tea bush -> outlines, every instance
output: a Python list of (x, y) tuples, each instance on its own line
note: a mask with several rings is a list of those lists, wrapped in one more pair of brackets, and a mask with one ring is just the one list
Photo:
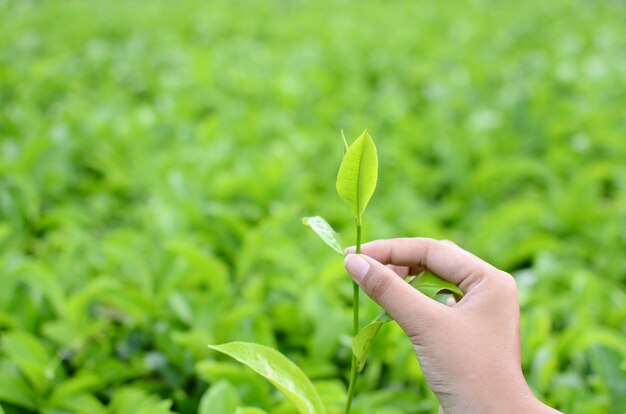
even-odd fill
[[(557, 0), (516, 2), (336, 1), (178, 1), (0, 1), (0, 413), (233, 413), (236, 406), (257, 406), (271, 413), (293, 413), (292, 405), (253, 372), (209, 350), (206, 345), (236, 340), (254, 341), (280, 349), (312, 377), (326, 404), (339, 410), (343, 405), (350, 359), (351, 285), (338, 257), (331, 254), (300, 224), (300, 217), (320, 213), (352, 241), (352, 223), (334, 192), (334, 179), (341, 156), (340, 128), (352, 139), (367, 127), (378, 143), (380, 161), (378, 190), (369, 207), (364, 239), (418, 235), (452, 240), (517, 276), (522, 310), (523, 366), (532, 389), (546, 402), (569, 413), (625, 413), (626, 397), (626, 10), (620, 1)], [(359, 383), (354, 413), (433, 413), (438, 412), (409, 344), (395, 325), (384, 328)], [(379, 308), (364, 298), (361, 321), (373, 319)]]

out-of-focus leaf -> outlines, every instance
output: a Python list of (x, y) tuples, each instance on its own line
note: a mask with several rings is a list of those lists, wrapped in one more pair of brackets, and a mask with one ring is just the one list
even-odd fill
[(182, 260), (183, 260), (188, 268), (180, 277), (167, 281), (159, 290), (170, 289), (177, 287), (196, 287), (208, 284), (213, 292), (223, 295), (228, 294), (229, 284), (229, 276), (227, 266), (217, 258), (189, 242), (175, 241), (168, 244), (168, 248)]
[(110, 410), (110, 414), (174, 414), (170, 409), (172, 402), (169, 400), (162, 400), (155, 396), (151, 395), (140, 389), (131, 387), (118, 388), (114, 394), (109, 406)]
[(554, 340), (549, 340), (538, 348), (534, 356), (531, 367), (531, 374), (529, 377), (529, 383), (541, 392), (546, 392), (553, 381), (555, 375), (558, 371), (558, 364), (559, 356), (556, 350), (556, 345)]
[(240, 402), (239, 396), (233, 386), (226, 381), (222, 380), (211, 386), (202, 397), (200, 401), (200, 405), (198, 410), (198, 414), (211, 414), (215, 413), (234, 414)]
[(94, 395), (87, 393), (82, 393), (55, 399), (53, 402), (48, 402), (48, 408), (43, 412), (48, 412), (54, 410), (79, 414), (108, 414), (109, 411), (103, 405)]
[(352, 349), (357, 361), (357, 369), (360, 373), (364, 367), (364, 366), (372, 344), (375, 338), (384, 324), (392, 320), (390, 316), (385, 312), (383, 311), (371, 322), (362, 328), (352, 340)]
[(460, 288), (452, 283), (441, 278), (429, 272), (427, 272), (409, 282), (413, 286), (428, 297), (433, 298), (439, 293), (444, 292), (452, 293), (462, 297), (464, 293)]
[[(205, 360), (197, 363), (195, 369), (198, 377), (209, 383), (219, 380), (225, 380), (236, 387), (242, 399), (254, 401), (265, 407), (271, 405), (271, 385), (264, 379), (253, 371), (247, 368), (243, 365), (234, 361), (223, 361)], [(205, 344), (205, 355), (206, 353), (206, 342)]]
[(608, 392), (610, 400), (610, 405), (613, 412), (618, 413), (626, 412), (626, 366), (623, 359), (619, 354), (604, 346), (596, 346), (591, 349), (592, 363), (595, 371), (599, 373)]
[(184, 295), (180, 292), (174, 291), (169, 295), (168, 299), (168, 303), (170, 308), (175, 315), (183, 322), (187, 324), (191, 324), (193, 320), (193, 313), (191, 308), (187, 300)]
[(15, 318), (9, 314), (10, 313), (0, 311), (0, 328), (12, 328), (16, 325)]
[(4, 351), (29, 381), (38, 392), (43, 393), (49, 388), (54, 377), (54, 370), (46, 350), (36, 337), (27, 332), (21, 331), (15, 331), (4, 335), (2, 338), (2, 347)]
[(49, 399), (49, 402), (54, 403), (65, 399), (69, 399), (75, 395), (97, 390), (104, 386), (103, 379), (92, 372), (88, 371), (83, 371), (77, 373), (70, 378), (66, 379), (55, 386)]
[(38, 395), (23, 377), (14, 365), (10, 361), (0, 360), (0, 391), (0, 400), (21, 407), (31, 410), (36, 410), (40, 403)]
[(369, 201), (375, 190), (378, 176), (378, 161), (376, 147), (372, 139), (366, 130), (351, 144), (346, 153), (340, 166), (336, 183), (336, 189), (339, 195), (349, 210), (360, 224), (362, 215)]
[(339, 236), (325, 219), (319, 216), (315, 216), (311, 217), (306, 217), (302, 218), (302, 223), (309, 227), (330, 247), (336, 252), (342, 256), (344, 256), (343, 249), (339, 240)]
[(221, 345), (209, 345), (210, 348), (228, 355), (251, 368), (272, 383), (286, 395), (296, 407), (301, 414), (325, 414), (326, 410), (315, 388), (308, 378), (293, 362), (276, 350), (259, 344), (240, 342), (232, 342)]
[(334, 414), (339, 410), (343, 411), (345, 408), (345, 400), (347, 391), (347, 387), (344, 382), (339, 379), (334, 379), (332, 380), (321, 380), (314, 383), (329, 414)]

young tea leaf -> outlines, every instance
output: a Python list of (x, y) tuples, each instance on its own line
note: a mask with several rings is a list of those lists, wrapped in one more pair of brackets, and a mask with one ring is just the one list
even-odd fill
[(337, 177), (336, 188), (339, 195), (346, 205), (348, 209), (360, 224), (362, 215), (376, 187), (378, 171), (378, 163), (376, 147), (372, 139), (366, 129), (361, 135), (348, 149), (343, 158)]
[(316, 389), (306, 375), (291, 361), (281, 353), (271, 348), (259, 344), (243, 342), (231, 342), (220, 345), (209, 345), (209, 348), (225, 354), (246, 365), (268, 380), (286, 395), (289, 400), (294, 404), (300, 414), (325, 414), (326, 410)]
[(392, 319), (384, 310), (371, 322), (360, 330), (358, 334), (353, 338), (352, 345), (352, 349), (357, 361), (357, 371), (361, 372), (363, 369), (372, 344), (375, 338), (384, 324)]
[(315, 216), (311, 217), (306, 217), (302, 218), (303, 224), (309, 227), (330, 247), (336, 252), (342, 256), (344, 255), (339, 239), (339, 235), (334, 230), (326, 220), (319, 216)]
[[(357, 368), (359, 373), (363, 369), (372, 344), (375, 338), (384, 324), (392, 320), (384, 310), (371, 322), (360, 330), (358, 334), (353, 338), (352, 345), (352, 351), (357, 360)], [(457, 286), (447, 281), (442, 279), (431, 273), (427, 272), (419, 276), (408, 279), (406, 281), (424, 294), (431, 298), (442, 292), (449, 292), (463, 297), (464, 293)]]
[(23, 374), (17, 368), (13, 362), (9, 360), (3, 359), (0, 362), (0, 388), (0, 402), (5, 402), (32, 411), (36, 411), (41, 402), (38, 393), (30, 385)]
[(413, 286), (428, 297), (433, 298), (438, 294), (442, 292), (449, 292), (463, 297), (464, 293), (460, 288), (452, 283), (441, 278), (429, 272), (427, 272), (409, 282)]

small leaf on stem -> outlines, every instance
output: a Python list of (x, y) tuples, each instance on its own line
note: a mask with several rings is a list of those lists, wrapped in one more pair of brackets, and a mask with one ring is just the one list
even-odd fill
[(460, 288), (452, 283), (441, 278), (429, 272), (425, 272), (425, 273), (411, 281), (409, 283), (428, 297), (433, 298), (439, 293), (444, 292), (452, 293), (462, 297), (464, 293)]
[(363, 370), (369, 351), (374, 340), (383, 325), (392, 319), (387, 313), (383, 311), (371, 322), (360, 330), (358, 334), (353, 338), (352, 345), (353, 354), (354, 354), (357, 360), (357, 371), (360, 372)]
[(339, 240), (339, 236), (325, 219), (319, 216), (315, 216), (311, 217), (306, 217), (302, 218), (303, 224), (309, 227), (330, 247), (336, 252), (342, 256), (344, 255), (343, 249)]

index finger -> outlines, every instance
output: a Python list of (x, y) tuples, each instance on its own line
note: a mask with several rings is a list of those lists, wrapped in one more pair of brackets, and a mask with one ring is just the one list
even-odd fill
[(408, 266), (414, 269), (427, 269), (460, 287), (462, 291), (467, 292), (480, 281), (495, 272), (499, 272), (496, 268), (481, 259), (450, 242), (426, 238), (397, 238), (395, 239), (377, 240), (361, 245), (361, 253), (371, 257), (384, 264)]

